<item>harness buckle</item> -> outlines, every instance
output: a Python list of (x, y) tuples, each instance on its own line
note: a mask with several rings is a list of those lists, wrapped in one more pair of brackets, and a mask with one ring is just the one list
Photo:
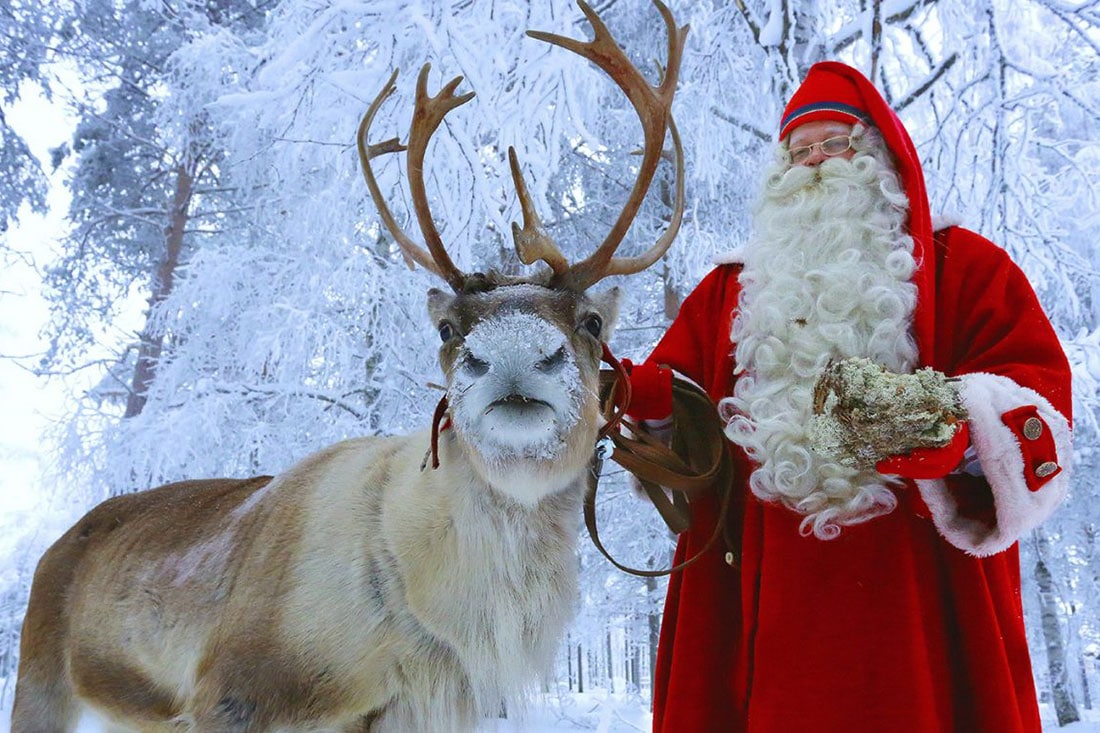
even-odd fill
[(605, 436), (596, 441), (594, 449), (596, 459), (601, 463), (612, 456), (614, 448), (614, 444), (610, 436)]

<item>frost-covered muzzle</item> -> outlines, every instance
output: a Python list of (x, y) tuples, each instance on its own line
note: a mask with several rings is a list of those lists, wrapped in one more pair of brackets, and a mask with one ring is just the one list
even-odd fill
[(528, 313), (510, 312), (481, 321), (470, 331), (454, 362), (448, 396), (456, 428), (467, 441), (475, 445), (486, 463), (492, 465), (519, 459), (553, 460), (565, 447), (568, 435), (580, 419), (582, 390), (581, 375), (566, 335), (542, 318)]

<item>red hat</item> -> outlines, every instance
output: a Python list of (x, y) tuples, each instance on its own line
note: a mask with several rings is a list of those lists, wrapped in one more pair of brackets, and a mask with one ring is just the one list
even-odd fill
[(912, 140), (898, 117), (871, 83), (856, 69), (839, 62), (825, 61), (812, 66), (802, 84), (794, 94), (784, 111), (780, 127), (780, 141), (801, 124), (816, 120), (833, 120), (874, 126), (880, 131), (887, 147), (893, 155), (897, 171), (910, 203), (908, 228), (914, 239), (914, 255), (919, 267), (912, 280), (918, 289), (918, 301), (914, 319), (914, 334), (921, 356), (930, 355), (933, 342), (933, 314), (930, 308), (935, 280), (932, 223), (920, 160)]
[(861, 123), (865, 125), (872, 124), (857, 86), (849, 77), (824, 68), (827, 64), (823, 63), (812, 67), (803, 83), (795, 92), (784, 111), (780, 126), (779, 140), (785, 139), (793, 129), (808, 122), (823, 120), (837, 121), (850, 124)]

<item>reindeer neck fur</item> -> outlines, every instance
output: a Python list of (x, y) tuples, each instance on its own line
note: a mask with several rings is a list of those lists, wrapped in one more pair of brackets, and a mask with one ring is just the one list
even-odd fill
[[(404, 599), (417, 624), (454, 655), (453, 662), (470, 682), (468, 692), (481, 715), (493, 715), (504, 700), (512, 711), (521, 705), (526, 689), (537, 681), (531, 673), (548, 674), (559, 639), (573, 614), (577, 596), (576, 546), (583, 480), (580, 474), (559, 491), (547, 494), (531, 506), (491, 487), (465, 459), (465, 452), (453, 436), (442, 441), (439, 470), (426, 469), (423, 483), (414, 493), (402, 490), (386, 497), (384, 534), (402, 580)], [(444, 712), (462, 708), (461, 701), (440, 701)]]
[[(599, 423), (596, 393), (601, 338), (607, 335), (616, 315), (618, 290), (592, 297), (529, 283), (511, 284), (450, 295), (434, 290), (429, 296), (429, 309), (444, 341), (439, 358), (447, 376), (451, 423), (439, 441), (439, 468), (418, 469), (428, 435), (410, 436), (401, 458), (392, 462), (402, 473), (388, 481), (381, 512), (388, 562), (392, 562), (411, 626), (424, 635), (416, 653), (401, 663), (411, 685), (423, 687), (403, 700), (432, 700), (430, 708), (393, 710), (395, 729), (450, 729), (459, 710), (470, 716), (465, 727), (478, 715), (493, 715), (504, 701), (513, 712), (521, 707), (526, 689), (536, 681), (531, 671), (549, 672), (556, 647), (574, 610), (577, 594), (576, 545), (584, 481)], [(601, 327), (593, 334), (593, 317)], [(456, 688), (453, 679), (466, 680)]]

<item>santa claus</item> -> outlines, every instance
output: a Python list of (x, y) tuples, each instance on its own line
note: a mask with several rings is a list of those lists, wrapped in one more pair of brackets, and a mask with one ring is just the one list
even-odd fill
[[(766, 176), (751, 242), (708, 275), (685, 301), (676, 319), (647, 362), (633, 369), (631, 415), (657, 419), (669, 413), (671, 369), (703, 385), (719, 405), (740, 477), (734, 491), (744, 499), (732, 520), (738, 547), (715, 548), (670, 581), (655, 674), (654, 730), (684, 732), (888, 731), (897, 733), (1040, 731), (1040, 724), (1022, 615), (1017, 540), (1051, 513), (1065, 494), (1071, 453), (1069, 367), (1058, 340), (1024, 275), (998, 246), (961, 227), (933, 231), (918, 155), (900, 120), (861, 73), (840, 63), (815, 64), (783, 113), (778, 160)], [(829, 364), (860, 358), (900, 376), (920, 369), (948, 378), (960, 421), (935, 443), (868, 461), (824, 451), (814, 435), (815, 385)], [(677, 562), (702, 550), (717, 521), (716, 501), (693, 503), (693, 528), (680, 537)]]

